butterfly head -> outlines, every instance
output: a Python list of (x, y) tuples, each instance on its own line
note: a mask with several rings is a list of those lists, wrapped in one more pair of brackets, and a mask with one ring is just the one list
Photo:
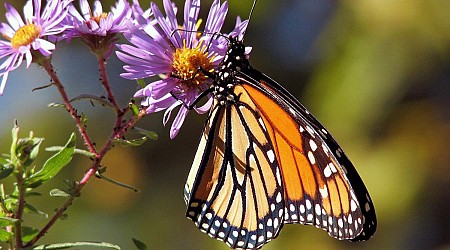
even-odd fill
[(214, 88), (213, 93), (214, 97), (218, 100), (221, 105), (231, 102), (235, 101), (239, 98), (232, 92), (234, 88), (239, 82), (236, 77), (238, 75), (245, 72), (250, 69), (250, 65), (245, 52), (245, 46), (242, 41), (239, 41), (238, 38), (230, 36), (228, 39), (229, 41), (226, 54), (222, 62), (218, 71), (216, 71), (216, 80), (213, 86)]
[(229, 36), (229, 43), (227, 47), (227, 52), (222, 63), (221, 67), (221, 71), (230, 71), (232, 72), (249, 70), (250, 66), (247, 55), (245, 50), (246, 48), (243, 42), (236, 37)]

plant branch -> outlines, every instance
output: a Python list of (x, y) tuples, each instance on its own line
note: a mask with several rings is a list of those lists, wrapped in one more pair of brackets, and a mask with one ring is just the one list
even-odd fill
[(54, 70), (52, 65), (49, 59), (45, 59), (41, 64), (50, 76), (52, 80), (52, 85), (56, 86), (63, 100), (65, 106), (67, 110), (75, 121), (81, 135), (87, 147), (92, 154), (97, 154), (97, 152), (94, 145), (90, 139), (85, 128), (81, 119), (77, 112), (72, 105), (66, 93), (65, 89)]
[[(73, 202), (75, 198), (80, 196), (83, 188), (100, 167), (102, 159), (110, 149), (114, 138), (119, 138), (123, 136), (127, 131), (135, 125), (137, 121), (141, 119), (145, 114), (145, 108), (138, 115), (133, 117), (129, 119), (129, 121), (120, 126), (112, 133), (111, 138), (107, 141), (102, 149), (96, 156), (92, 165), (87, 171), (81, 180), (78, 184), (76, 189), (72, 195), (66, 201), (56, 212), (48, 222), (34, 238), (23, 247), (29, 247), (36, 243), (40, 238), (44, 236), (57, 220), (67, 209)], [(118, 115), (116, 120), (116, 124), (120, 123), (125, 113), (124, 111), (122, 115)]]
[(103, 56), (97, 55), (97, 60), (99, 68), (100, 74), (100, 79), (101, 83), (105, 89), (106, 90), (109, 102), (113, 105), (116, 114), (120, 114), (121, 112), (120, 108), (119, 107), (110, 87), (106, 67), (106, 60)]
[(63, 86), (54, 70), (52, 65), (49, 59), (45, 58), (39, 63), (41, 64), (52, 79), (52, 84), (56, 86), (62, 98), (66, 108), (74, 120), (85, 143), (90, 152), (94, 155), (92, 164), (85, 173), (81, 179), (77, 184), (71, 195), (61, 206), (50, 219), (47, 223), (32, 240), (26, 243), (25, 245), (20, 241), (17, 245), (21, 247), (30, 247), (36, 243), (39, 239), (43, 237), (54, 224), (73, 203), (76, 197), (79, 197), (83, 188), (95, 174), (101, 166), (101, 162), (108, 151), (112, 148), (113, 140), (124, 136), (129, 129), (131, 128), (146, 114), (145, 109), (141, 110), (138, 114), (131, 117), (126, 121), (124, 121), (124, 117), (130, 110), (129, 105), (123, 109), (119, 107), (110, 86), (107, 74), (105, 57), (101, 56), (97, 56), (100, 74), (100, 80), (107, 93), (108, 99), (112, 105), (117, 116), (115, 120), (115, 125), (108, 140), (106, 142), (100, 151), (96, 150), (88, 135), (84, 125), (70, 101)]
[(25, 188), (24, 183), (23, 172), (21, 171), (17, 173), (16, 177), (17, 181), (18, 197), (18, 206), (17, 211), (15, 215), (15, 219), (17, 219), (17, 221), (14, 226), (15, 232), (14, 234), (17, 248), (22, 248), (23, 244), (22, 239), (22, 219), (24, 210), (25, 202)]

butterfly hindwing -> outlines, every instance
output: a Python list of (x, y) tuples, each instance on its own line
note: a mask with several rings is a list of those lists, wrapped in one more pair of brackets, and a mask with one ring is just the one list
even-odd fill
[[(237, 103), (227, 105), (215, 105), (210, 114), (209, 122), (205, 126), (199, 149), (186, 184), (185, 195), (188, 206), (187, 216), (193, 220), (199, 228), (207, 233), (212, 237), (223, 241), (232, 247), (247, 248), (256, 248), (276, 237), (283, 224), (284, 208), (280, 174), (279, 169), (277, 175), (277, 164), (268, 152), (273, 152), (262, 127), (258, 122), (258, 114), (249, 108), (249, 104)], [(252, 132), (248, 129), (252, 125)]]

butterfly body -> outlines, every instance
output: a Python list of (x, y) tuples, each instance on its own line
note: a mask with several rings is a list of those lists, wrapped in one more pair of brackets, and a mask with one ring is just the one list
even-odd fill
[(185, 200), (188, 206), (187, 215), (200, 229), (212, 237), (223, 241), (233, 248), (257, 249), (277, 236), (284, 224), (297, 223), (314, 225), (327, 231), (329, 235), (338, 239), (347, 239), (356, 241), (368, 239), (375, 232), (376, 222), (374, 208), (366, 188), (353, 166), (337, 143), (324, 127), (287, 91), (274, 81), (262, 73), (252, 68), (245, 54), (245, 45), (231, 36), (228, 51), (220, 67), (214, 74), (212, 90), (214, 102), (205, 125), (199, 147), (185, 187)]

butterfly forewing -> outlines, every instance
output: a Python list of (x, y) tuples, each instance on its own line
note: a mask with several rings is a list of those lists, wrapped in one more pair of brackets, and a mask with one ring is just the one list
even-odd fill
[[(311, 224), (324, 229), (332, 236), (339, 239), (347, 239), (356, 237), (362, 231), (361, 211), (354, 193), (345, 175), (328, 147), (320, 136), (303, 117), (299, 116), (298, 108), (285, 102), (278, 94), (278, 99), (269, 97), (274, 90), (270, 89), (265, 82), (261, 82), (259, 87), (250, 86), (251, 81), (246, 81), (241, 84), (253, 99), (257, 109), (261, 111), (261, 115), (268, 133), (282, 172), (285, 202), (285, 223), (296, 223)], [(267, 93), (260, 91), (261, 87), (265, 88)], [(286, 107), (291, 108), (286, 111)]]

